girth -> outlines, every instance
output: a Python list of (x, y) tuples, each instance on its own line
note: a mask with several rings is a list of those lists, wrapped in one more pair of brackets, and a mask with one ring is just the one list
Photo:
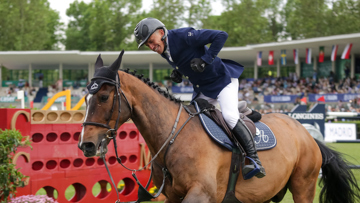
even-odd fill
[[(230, 168), (229, 175), (229, 179), (226, 193), (222, 203), (243, 203), (235, 197), (235, 188), (241, 168), (244, 168), (245, 164), (245, 154), (244, 150), (241, 146), (237, 141), (236, 139), (233, 139), (231, 130), (229, 128), (223, 118), (220, 111), (216, 109), (211, 106), (207, 106), (211, 108), (203, 108), (198, 112), (196, 112), (197, 115), (201, 113), (208, 114), (210, 118), (213, 116), (216, 118), (214, 120), (220, 127), (222, 123), (225, 131), (229, 135), (230, 139), (234, 140), (234, 141), (238, 147), (234, 147), (232, 151), (231, 165)], [(188, 111), (189, 115), (190, 114), (192, 113), (188, 105), (183, 107)]]
[(233, 148), (231, 162), (230, 170), (229, 175), (229, 179), (226, 193), (222, 203), (243, 203), (235, 197), (235, 188), (236, 184), (240, 171), (240, 167), (243, 168), (245, 159), (244, 160), (245, 155), (237, 148)]

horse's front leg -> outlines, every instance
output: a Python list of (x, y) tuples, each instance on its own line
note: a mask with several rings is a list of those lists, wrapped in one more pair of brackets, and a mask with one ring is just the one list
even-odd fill
[(193, 202), (200, 203), (215, 203), (216, 201), (216, 191), (215, 184), (207, 185), (198, 184), (194, 184), (187, 193), (184, 199), (183, 199), (182, 203), (195, 203)]

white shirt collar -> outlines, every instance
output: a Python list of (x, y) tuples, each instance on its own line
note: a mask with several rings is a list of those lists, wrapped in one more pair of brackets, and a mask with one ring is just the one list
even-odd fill
[(165, 54), (171, 62), (173, 62), (170, 52), (169, 44), (168, 40), (168, 36), (167, 35), (166, 40), (167, 47), (166, 50), (164, 52)]

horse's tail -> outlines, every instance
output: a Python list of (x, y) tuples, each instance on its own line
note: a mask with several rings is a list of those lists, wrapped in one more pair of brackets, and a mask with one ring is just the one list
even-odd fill
[(320, 193), (320, 202), (333, 203), (345, 202), (350, 203), (359, 202), (360, 198), (360, 190), (354, 175), (351, 170), (348, 166), (349, 164), (342, 156), (342, 154), (328, 147), (319, 141), (315, 139), (321, 151), (322, 157), (322, 176), (320, 180), (319, 185), (324, 185)]

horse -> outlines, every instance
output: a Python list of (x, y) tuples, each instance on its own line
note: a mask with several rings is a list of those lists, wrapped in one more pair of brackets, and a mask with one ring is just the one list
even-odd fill
[[(111, 66), (104, 66), (100, 55), (96, 60), (94, 77), (89, 86), (90, 92), (86, 97), (86, 114), (78, 146), (88, 158), (99, 154), (101, 147), (106, 147), (112, 139), (109, 133), (114, 132), (127, 120), (131, 119), (143, 137), (154, 160), (152, 167), (153, 183), (159, 188), (165, 180), (165, 185), (162, 192), (166, 197), (165, 202), (183, 202), (187, 203), (202, 202), (222, 202), (227, 189), (232, 152), (220, 146), (211, 139), (204, 130), (197, 116), (189, 116), (188, 112), (182, 108), (183, 102), (144, 77), (128, 70), (119, 70), (123, 53), (123, 51)], [(298, 121), (284, 114), (273, 113), (262, 116), (261, 121), (270, 127), (277, 140), (277, 145), (272, 149), (265, 151), (259, 151), (258, 155), (266, 170), (266, 176), (260, 179), (255, 177), (245, 180), (240, 175), (236, 183), (235, 197), (243, 203), (281, 201), (288, 189), (291, 193), (295, 203), (313, 202), (320, 169), (322, 169), (322, 179), (323, 186), (320, 196), (320, 202), (334, 203), (345, 202), (356, 202), (359, 198), (359, 188), (353, 174), (347, 166), (347, 162), (338, 152), (315, 140)], [(178, 135), (170, 147), (163, 148), (170, 145), (168, 141), (175, 129)], [(166, 165), (168, 176), (163, 180), (163, 170)], [(179, 122), (179, 127), (173, 124)]]

